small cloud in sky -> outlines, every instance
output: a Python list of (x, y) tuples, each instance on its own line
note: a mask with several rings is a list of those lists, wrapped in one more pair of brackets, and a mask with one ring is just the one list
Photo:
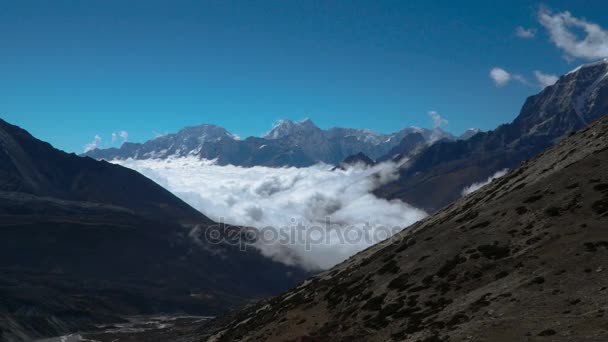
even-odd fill
[(529, 28), (527, 29), (521, 26), (517, 26), (519, 27), (516, 27), (515, 34), (519, 37), (525, 39), (531, 39), (535, 37), (537, 32), (537, 29), (533, 28)]
[(439, 128), (448, 124), (449, 123), (448, 120), (442, 117), (441, 116), (437, 111), (429, 111), (428, 114), (431, 118), (433, 122), (433, 128)]
[(123, 143), (127, 141), (128, 139), (128, 132), (123, 130), (124, 131), (114, 132), (112, 133), (111, 138), (111, 143), (113, 144), (118, 141), (119, 138), (123, 140), (122, 141)]
[(570, 60), (577, 58), (592, 60), (608, 57), (608, 31), (604, 29), (597, 24), (574, 16), (569, 11), (554, 13), (546, 8), (541, 8), (538, 14), (538, 19), (541, 25), (548, 31), (551, 41), (560, 49), (564, 52), (565, 58)]
[(538, 70), (534, 70), (534, 74), (541, 88), (545, 89), (543, 88), (550, 86), (554, 84), (559, 80), (558, 76), (551, 74), (546, 74)]
[(489, 76), (494, 82), (497, 87), (502, 87), (506, 85), (510, 82), (514, 80), (526, 85), (529, 85), (529, 82), (521, 75), (517, 74), (513, 74), (500, 67), (495, 67), (490, 70)]
[(89, 143), (84, 146), (84, 151), (85, 153), (93, 150), (99, 147), (101, 143), (102, 139), (99, 135), (95, 135), (95, 136), (92, 142)]
[(490, 72), (490, 78), (495, 82), (496, 86), (501, 87), (506, 85), (511, 79), (511, 74), (505, 70), (501, 68), (497, 67), (494, 67)]

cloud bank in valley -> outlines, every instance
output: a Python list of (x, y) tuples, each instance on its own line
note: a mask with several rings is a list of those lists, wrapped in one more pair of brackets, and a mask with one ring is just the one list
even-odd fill
[(331, 222), (331, 243), (313, 244), (308, 251), (303, 244), (260, 246), (265, 255), (289, 264), (298, 263), (310, 269), (328, 268), (372, 244), (362, 239), (354, 243), (340, 243), (335, 234), (347, 230), (354, 233), (366, 230), (387, 232), (387, 228), (394, 229), (404, 228), (425, 217), (426, 213), (399, 201), (389, 201), (375, 197), (371, 191), (380, 185), (394, 179), (396, 175), (396, 166), (387, 162), (370, 168), (357, 166), (344, 170), (329, 171), (329, 165), (317, 165), (306, 168), (284, 168), (220, 166), (210, 161), (190, 157), (164, 160), (130, 160), (113, 162), (137, 171), (160, 184), (194, 207), (216, 221), (265, 229), (285, 230), (299, 223), (306, 227), (326, 227), (327, 217)]

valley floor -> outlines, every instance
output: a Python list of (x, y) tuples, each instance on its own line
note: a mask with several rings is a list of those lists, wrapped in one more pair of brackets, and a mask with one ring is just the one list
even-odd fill
[(127, 318), (127, 323), (114, 324), (103, 326), (99, 326), (99, 330), (95, 331), (84, 332), (51, 338), (38, 340), (35, 342), (112, 342), (116, 341), (125, 342), (162, 342), (179, 340), (185, 342), (195, 341), (195, 337), (189, 338), (187, 336), (194, 336), (194, 332), (200, 328), (207, 321), (211, 320), (213, 317), (197, 316), (135, 316)]

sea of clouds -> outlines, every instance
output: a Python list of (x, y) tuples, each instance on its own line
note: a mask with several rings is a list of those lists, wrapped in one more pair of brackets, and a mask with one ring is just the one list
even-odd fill
[(126, 160), (113, 162), (137, 171), (161, 185), (215, 221), (257, 228), (265, 231), (284, 232), (302, 228), (310, 233), (305, 240), (291, 240), (287, 243), (267, 242), (258, 246), (265, 255), (287, 264), (298, 264), (309, 269), (326, 269), (398, 231), (425, 217), (426, 213), (398, 200), (389, 201), (374, 196), (373, 190), (397, 177), (397, 166), (392, 163), (384, 163), (371, 167), (359, 165), (343, 170), (332, 170), (331, 166), (321, 164), (305, 168), (285, 168), (221, 166), (211, 161), (188, 157), (163, 160)]

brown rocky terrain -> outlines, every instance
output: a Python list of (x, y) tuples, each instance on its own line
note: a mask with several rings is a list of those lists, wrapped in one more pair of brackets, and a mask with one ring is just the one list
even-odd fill
[(450, 205), (431, 217), (410, 227), (387, 242), (370, 248), (278, 297), (254, 305), (212, 322), (212, 326), (200, 327), (198, 339), (210, 341), (552, 341), (608, 341), (608, 185), (608, 118), (603, 119), (573, 135), (501, 178)]

